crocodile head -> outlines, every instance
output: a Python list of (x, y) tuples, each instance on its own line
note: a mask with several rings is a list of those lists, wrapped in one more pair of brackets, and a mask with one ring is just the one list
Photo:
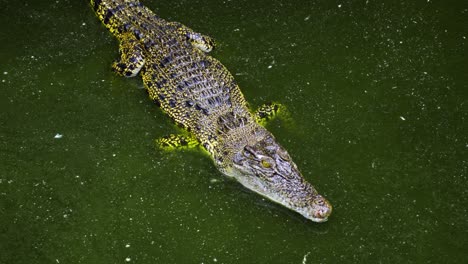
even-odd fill
[(332, 206), (324, 197), (320, 195), (310, 183), (306, 182), (289, 155), (285, 149), (277, 143), (273, 136), (269, 133), (263, 134), (262, 138), (253, 144), (248, 144), (239, 151), (233, 154), (232, 163), (226, 174), (234, 177), (242, 184), (246, 187), (301, 214), (305, 217), (315, 222), (325, 222), (332, 211)]

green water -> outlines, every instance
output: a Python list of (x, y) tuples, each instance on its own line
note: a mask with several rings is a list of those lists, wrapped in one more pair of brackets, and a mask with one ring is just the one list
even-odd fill
[(110, 64), (118, 56), (117, 43), (99, 22), (86, 1), (0, 1), (0, 263), (382, 263), (468, 263), (468, 151), (467, 106), (468, 76), (467, 72), (468, 5), (466, 1), (417, 0), (393, 1), (294, 1), (210, 0), (144, 1), (149, 7), (165, 18), (181, 22), (216, 39), (219, 47), (213, 53), (235, 76), (252, 108), (269, 101), (279, 101), (288, 107), (294, 122), (290, 125), (278, 119), (268, 126), (293, 157), (303, 173), (334, 205), (334, 211), (328, 223), (317, 224), (260, 197), (221, 175), (207, 156), (199, 151), (162, 152), (153, 146), (154, 139), (178, 130), (147, 97), (140, 80), (119, 78), (110, 71)]

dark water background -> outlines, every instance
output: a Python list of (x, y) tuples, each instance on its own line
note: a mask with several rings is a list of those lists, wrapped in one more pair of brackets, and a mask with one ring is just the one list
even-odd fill
[(224, 178), (205, 154), (197, 151), (162, 152), (153, 146), (154, 139), (178, 130), (147, 97), (140, 80), (119, 78), (110, 71), (111, 62), (118, 57), (117, 43), (94, 15), (87, 1), (0, 1), (0, 263), (343, 263), (468, 263), (467, 107), (468, 79), (467, 43), (468, 33), (468, 2), (432, 0), (398, 1), (294, 1), (212, 0), (144, 1), (150, 8), (165, 18), (181, 22), (216, 39), (219, 45), (213, 53), (234, 75), (251, 106), (256, 107), (268, 101), (279, 101), (288, 107), (294, 122), (290, 124), (278, 120), (267, 126), (291, 154), (306, 178), (334, 203), (334, 213), (327, 224), (315, 224), (246, 190), (235, 182)]

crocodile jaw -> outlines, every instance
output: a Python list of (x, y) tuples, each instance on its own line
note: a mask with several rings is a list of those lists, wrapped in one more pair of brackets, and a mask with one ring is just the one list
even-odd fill
[[(226, 175), (234, 178), (245, 187), (250, 190), (255, 192), (272, 201), (282, 205), (300, 214), (313, 222), (322, 223), (327, 221), (329, 216), (332, 212), (332, 205), (322, 196), (321, 196), (311, 184), (305, 181), (298, 171), (296, 171), (297, 180), (289, 182), (283, 180), (285, 179), (278, 176), (277, 181), (267, 181), (263, 178), (257, 175), (248, 173), (239, 168), (237, 169), (235, 163), (232, 167), (219, 170)], [(282, 179), (283, 183), (279, 183)]]
[[(271, 191), (273, 189), (257, 178), (246, 175), (238, 175), (233, 177), (245, 187), (255, 192), (272, 201), (282, 205), (300, 214), (306, 218), (314, 222), (321, 223), (328, 221), (328, 218), (332, 211), (332, 206), (323, 196), (319, 195), (309, 183), (305, 182), (310, 188), (310, 193), (289, 193), (289, 195), (279, 192)], [(301, 198), (295, 197), (293, 195), (301, 196)]]

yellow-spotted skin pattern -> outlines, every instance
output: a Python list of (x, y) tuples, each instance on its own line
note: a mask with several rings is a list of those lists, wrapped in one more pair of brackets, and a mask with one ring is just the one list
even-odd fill
[(138, 39), (134, 35), (130, 33), (125, 33), (120, 35), (120, 45), (119, 49), (121, 56), (120, 60), (115, 62), (112, 66), (113, 70), (120, 75), (126, 77), (135, 77), (141, 70), (145, 63), (144, 54), (144, 49), (142, 45)]
[(280, 105), (282, 104), (277, 103), (272, 103), (263, 105), (258, 109), (257, 110), (255, 114), (255, 118), (258, 123), (264, 125), (269, 121), (275, 117), (281, 112), (285, 112), (284, 106)]
[(123, 76), (132, 77), (139, 71), (150, 98), (158, 102), (162, 109), (179, 124), (192, 133), (209, 152), (214, 156), (222, 139), (217, 126), (221, 119), (226, 120), (231, 119), (244, 120), (240, 124), (254, 126), (255, 120), (252, 116), (241, 92), (229, 71), (217, 60), (207, 55), (214, 47), (214, 41), (209, 37), (196, 32), (189, 28), (177, 22), (169, 22), (159, 17), (138, 1), (125, 1), (93, 0), (91, 4), (97, 15), (104, 24), (117, 38), (120, 42), (121, 60), (113, 64), (113, 69)]
[(259, 124), (273, 116), (282, 108), (276, 104), (263, 107), (256, 113), (251, 113), (243, 96), (232, 75), (220, 62), (207, 54), (214, 48), (214, 41), (209, 37), (196, 32), (182, 24), (162, 19), (138, 1), (124, 0), (92, 0), (91, 5), (100, 19), (119, 41), (121, 57), (111, 66), (118, 74), (128, 77), (140, 75), (150, 98), (158, 103), (163, 110), (177, 123), (190, 133), (190, 137), (185, 137), (172, 135), (156, 141), (162, 148), (169, 149), (194, 147), (198, 143), (208, 152), (221, 172), (236, 179), (246, 187), (305, 216), (315, 222), (325, 222), (331, 211), (331, 206), (302, 176), (284, 148), (279, 145), (271, 134)]
[(181, 135), (170, 134), (169, 136), (162, 137), (156, 140), (156, 143), (161, 149), (168, 150), (191, 149), (196, 147), (200, 144), (199, 143), (195, 138)]

